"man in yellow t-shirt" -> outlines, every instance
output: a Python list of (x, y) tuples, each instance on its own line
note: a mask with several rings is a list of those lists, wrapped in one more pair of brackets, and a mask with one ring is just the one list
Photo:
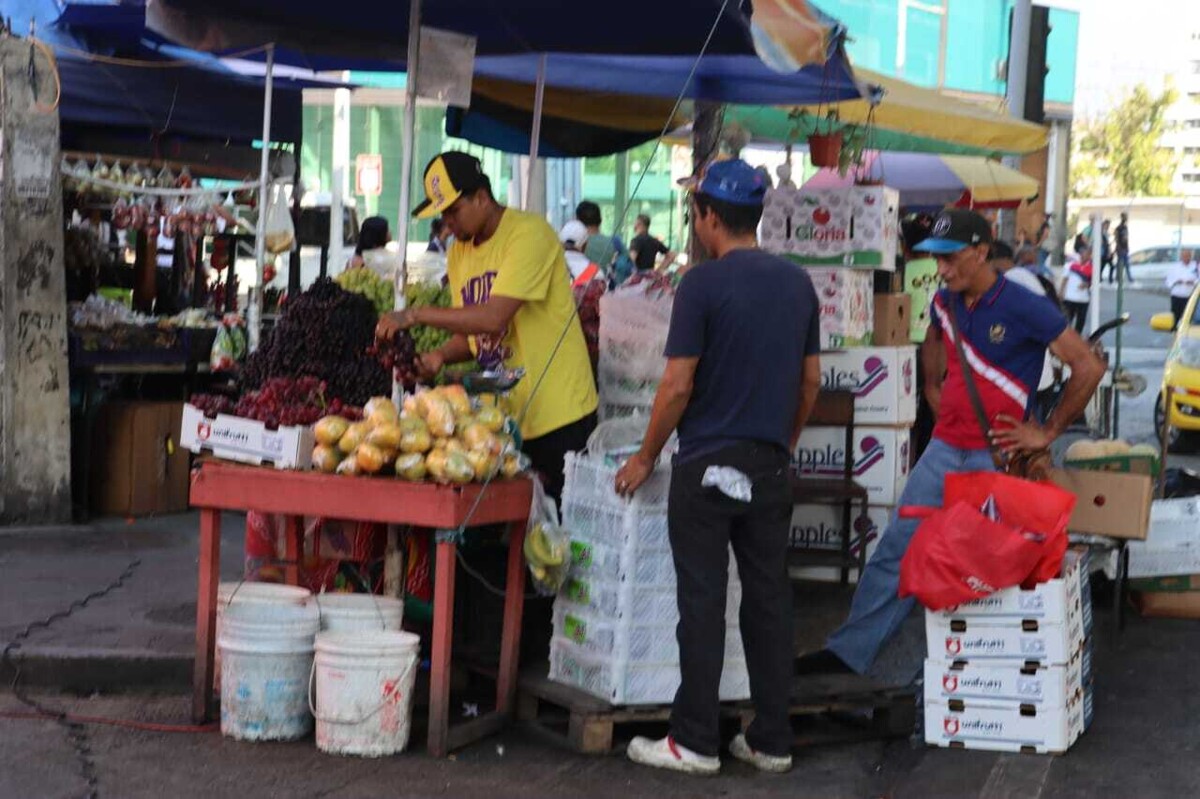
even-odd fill
[(430, 377), (444, 365), (475, 359), (485, 368), (525, 368), (525, 376), (511, 392), (510, 404), (520, 423), (524, 450), (542, 476), (548, 493), (557, 499), (562, 490), (564, 453), (582, 449), (595, 426), (598, 398), (584, 336), (575, 312), (570, 274), (557, 235), (543, 217), (499, 205), (478, 160), (462, 152), (446, 152), (432, 159), (423, 174), (427, 198), (413, 212), (420, 219), (440, 215), (456, 239), (447, 254), (447, 271), (454, 308), (417, 308), (385, 314), (376, 330), (379, 338), (391, 338), (397, 331), (418, 324), (434, 326), (454, 334), (444, 346), (422, 356), (421, 371)]

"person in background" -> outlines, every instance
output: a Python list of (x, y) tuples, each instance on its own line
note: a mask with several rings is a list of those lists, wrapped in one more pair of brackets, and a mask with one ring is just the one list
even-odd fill
[(379, 276), (387, 280), (392, 280), (395, 271), (400, 265), (399, 255), (388, 250), (386, 246), (391, 240), (389, 225), (383, 216), (373, 216), (364, 220), (361, 225), (355, 252), (347, 264), (346, 269), (369, 268)]
[[(651, 221), (649, 216), (645, 214), (638, 214), (635, 223), (635, 236), (631, 241), (629, 249), (632, 259), (638, 271), (648, 271), (658, 269), (665, 271), (672, 265), (677, 257), (677, 253), (671, 250), (658, 239), (649, 233), (649, 229)], [(663, 261), (656, 266), (658, 255), (664, 255)]]
[[(932, 299), (938, 288), (937, 262), (926, 253), (917, 251), (913, 248), (929, 237), (934, 217), (926, 212), (906, 216), (901, 225), (902, 244), (905, 262), (904, 269), (904, 290), (911, 298), (911, 312), (910, 341), (918, 346), (924, 341), (929, 325)], [(919, 457), (931, 439), (934, 423), (933, 412), (923, 393), (924, 376), (922, 370), (917, 369), (917, 385), (918, 407), (912, 435), (914, 457)]]
[(443, 219), (439, 217), (432, 220), (431, 225), (431, 232), (427, 251), (444, 255), (446, 254), (451, 236), (450, 232)]
[[(1019, 286), (1040, 297), (1045, 297), (1051, 300), (1060, 316), (1064, 315), (1055, 289), (1052, 282), (1035, 273), (1037, 253), (1031, 246), (1027, 245), (1014, 255), (1011, 247), (1004, 241), (995, 241), (992, 246), (991, 264), (996, 271), (1010, 282)], [(1046, 418), (1042, 410), (1055, 382), (1055, 367), (1052, 356), (1048, 352), (1043, 362), (1042, 373), (1037, 385), (1038, 399), (1036, 410), (1038, 421), (1044, 423)]]
[(564, 247), (566, 264), (571, 275), (573, 286), (580, 286), (594, 279), (605, 279), (605, 275), (597, 263), (591, 260), (584, 252), (588, 238), (588, 232), (583, 223), (577, 220), (570, 220), (562, 227), (559, 233), (559, 238)]
[(593, 262), (599, 265), (611, 277), (611, 281), (615, 286), (623, 283), (633, 272), (635, 267), (626, 247), (617, 235), (606, 235), (599, 232), (602, 219), (599, 205), (592, 201), (584, 200), (576, 206), (576, 218), (586, 227), (588, 235), (587, 242), (583, 252)]
[[(934, 223), (931, 236), (917, 248), (935, 254), (944, 287), (936, 294), (930, 328), (921, 349), (922, 368), (926, 373), (925, 391), (937, 417), (934, 439), (911, 471), (899, 502), (900, 506), (942, 507), (944, 478), (949, 473), (995, 470), (989, 446), (994, 445), (1009, 455), (1045, 452), (1083, 410), (1104, 373), (1106, 367), (1050, 303), (999, 275), (987, 259), (992, 239), (988, 221), (972, 211), (957, 209), (943, 212)], [(796, 670), (799, 674), (868, 672), (882, 646), (894, 635), (915, 605), (915, 598), (898, 596), (900, 564), (919, 523), (915, 520), (902, 519), (894, 512), (857, 586), (848, 620), (828, 638), (827, 648), (797, 659)], [(1044, 425), (1029, 419), (1047, 348), (1070, 368), (1070, 377), (1058, 405)], [(967, 360), (991, 429), (982, 430), (968, 391), (962, 360)], [(954, 336), (959, 336), (967, 358), (960, 359)]]
[(1165, 283), (1170, 291), (1171, 311), (1174, 317), (1176, 328), (1197, 283), (1200, 279), (1200, 267), (1192, 260), (1193, 254), (1191, 250), (1186, 249), (1181, 251), (1181, 261), (1170, 266)]
[[(696, 265), (683, 278), (676, 294), (665, 351), (667, 361), (641, 448), (617, 471), (614, 490), (631, 497), (651, 474), (670, 433), (678, 427), (679, 448), (671, 474), (668, 507), (668, 531), (676, 572), (679, 621), (677, 628), (681, 682), (673, 704), (669, 735), (659, 740), (637, 737), (628, 745), (628, 757), (639, 764), (695, 774), (715, 774), (720, 770), (719, 688), (724, 660), (729, 549), (732, 545), (742, 585), (740, 626), (755, 715), (745, 734), (737, 734), (729, 747), (731, 755), (764, 771), (781, 772), (791, 769), (794, 734), (788, 717), (794, 638), (791, 589), (786, 560), (793, 506), (789, 461), (820, 391), (819, 303), (810, 277), (791, 262), (758, 249), (756, 234), (767, 186), (762, 175), (740, 158), (711, 163), (690, 199), (695, 234), (714, 259)], [(711, 474), (732, 469), (749, 493), (738, 497), (732, 488), (709, 487)]]
[(1037, 264), (1039, 272), (1048, 277), (1050, 249), (1051, 243), (1050, 239), (1053, 231), (1053, 214), (1046, 213), (1033, 243), (1037, 250), (1038, 257)]
[(1101, 241), (1101, 265), (1098, 279), (1103, 282), (1106, 269), (1109, 276), (1109, 283), (1116, 283), (1116, 266), (1112, 250), (1110, 232), (1111, 220), (1104, 220), (1102, 224)]
[(1092, 248), (1085, 245), (1079, 252), (1078, 257), (1069, 259), (1065, 267), (1059, 290), (1068, 319), (1078, 333), (1082, 333), (1086, 324), (1087, 313), (1091, 298), (1091, 286), (1094, 275), (1094, 266), (1092, 262)]
[(1129, 252), (1128, 216), (1127, 212), (1121, 212), (1120, 221), (1115, 230), (1115, 246), (1117, 270), (1124, 269), (1126, 285), (1133, 287), (1137, 285), (1133, 277), (1129, 261)]

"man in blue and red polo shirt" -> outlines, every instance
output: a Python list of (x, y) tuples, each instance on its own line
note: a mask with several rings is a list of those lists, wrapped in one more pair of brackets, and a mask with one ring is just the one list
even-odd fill
[[(1052, 302), (999, 275), (988, 262), (992, 236), (989, 222), (973, 211), (953, 210), (942, 213), (935, 221), (929, 237), (915, 248), (935, 256), (943, 288), (935, 295), (928, 334), (921, 350), (926, 396), (937, 418), (932, 441), (914, 466), (898, 505), (941, 507), (945, 474), (994, 469), (988, 441), (1010, 454), (1044, 451), (1082, 412), (1106, 368)], [(797, 660), (797, 673), (866, 672), (913, 607), (914, 599), (898, 597), (900, 563), (918, 523), (893, 516), (859, 582), (848, 620), (829, 637), (826, 648)], [(1047, 348), (1069, 366), (1071, 375), (1059, 405), (1043, 427), (1030, 418)], [(962, 333), (966, 357), (991, 427), (985, 433), (972, 406), (953, 339), (954, 329)]]

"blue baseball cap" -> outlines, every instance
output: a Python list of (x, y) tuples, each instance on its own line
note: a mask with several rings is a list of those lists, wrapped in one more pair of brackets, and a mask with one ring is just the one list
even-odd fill
[(952, 254), (972, 245), (983, 244), (991, 244), (993, 239), (991, 224), (981, 215), (973, 211), (965, 209), (949, 209), (940, 213), (934, 221), (930, 231), (930, 236), (913, 247), (914, 250), (936, 254)]
[(725, 159), (711, 163), (698, 181), (693, 178), (680, 181), (681, 184), (695, 192), (733, 205), (752, 206), (762, 206), (767, 188), (767, 181), (762, 172), (741, 159)]

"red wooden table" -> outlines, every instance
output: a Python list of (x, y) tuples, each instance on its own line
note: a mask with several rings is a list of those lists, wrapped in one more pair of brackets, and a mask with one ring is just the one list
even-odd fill
[(200, 545), (195, 664), (193, 688), (193, 717), (199, 724), (212, 718), (215, 620), (219, 574), (220, 512), (253, 510), (287, 517), (287, 581), (296, 585), (302, 544), (302, 516), (315, 516), (389, 524), (412, 525), (453, 532), (463, 524), (482, 491), (484, 495), (470, 519), (472, 525), (510, 523), (505, 599), (495, 711), (449, 729), (450, 672), (457, 545), (453, 535), (439, 535), (436, 544), (428, 749), (435, 757), (500, 730), (511, 716), (517, 684), (520, 630), (525, 588), (525, 571), (522, 547), (532, 496), (532, 484), (528, 479), (497, 480), (484, 489), (479, 485), (452, 486), (403, 482), (395, 479), (339, 476), (204, 461), (192, 473), (190, 504), (200, 510)]

